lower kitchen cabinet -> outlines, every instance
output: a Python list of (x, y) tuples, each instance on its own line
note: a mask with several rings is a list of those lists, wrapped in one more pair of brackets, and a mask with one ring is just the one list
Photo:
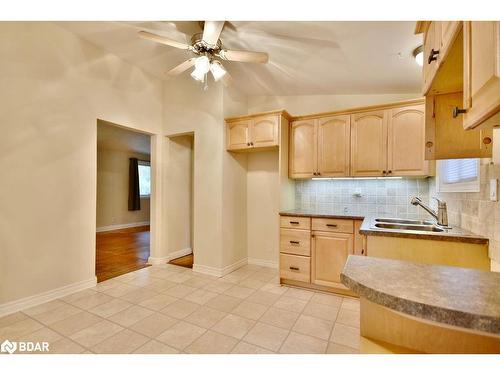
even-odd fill
[(318, 285), (330, 287), (338, 287), (342, 285), (340, 281), (340, 275), (343, 269), (349, 255), (353, 253), (353, 233), (314, 232), (312, 236), (312, 256), (311, 283)]
[(358, 220), (330, 217), (303, 217), (281, 216), (280, 221), (280, 281), (284, 284), (349, 295), (356, 295), (341, 283), (340, 276), (349, 255), (366, 255), (366, 237), (358, 233), (363, 220)]
[(310, 283), (310, 257), (285, 254), (281, 253), (280, 256), (280, 277), (287, 279), (306, 283)]

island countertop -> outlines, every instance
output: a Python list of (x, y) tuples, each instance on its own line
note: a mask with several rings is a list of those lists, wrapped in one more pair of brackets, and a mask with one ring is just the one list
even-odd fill
[(396, 311), (419, 318), (464, 328), (482, 331), (496, 335), (500, 334), (500, 273), (455, 267), (433, 265), (370, 257), (350, 255), (341, 275), (342, 283), (361, 296), (372, 302)]

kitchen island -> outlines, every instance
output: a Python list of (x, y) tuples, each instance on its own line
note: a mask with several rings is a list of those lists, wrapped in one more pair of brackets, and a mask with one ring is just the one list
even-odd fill
[(344, 285), (360, 296), (360, 316), (361, 352), (369, 353), (500, 353), (500, 273), (482, 271), (464, 268), (424, 264), (396, 260), (350, 255), (341, 274), (341, 280)]

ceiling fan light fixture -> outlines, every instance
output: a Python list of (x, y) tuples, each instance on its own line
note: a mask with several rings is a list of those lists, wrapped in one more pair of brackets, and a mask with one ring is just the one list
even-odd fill
[(206, 73), (204, 72), (199, 69), (195, 68), (191, 74), (191, 77), (197, 81), (203, 82), (205, 78)]
[(212, 74), (214, 79), (216, 82), (220, 80), (226, 73), (226, 71), (222, 64), (219, 61), (215, 60), (210, 64), (210, 70)]
[(418, 47), (413, 51), (413, 57), (414, 57), (416, 62), (419, 66), (423, 66), (423, 47), (422, 45)]
[(195, 69), (200, 71), (201, 73), (206, 74), (210, 69), (210, 61), (208, 57), (206, 56), (201, 56), (197, 58), (195, 62)]

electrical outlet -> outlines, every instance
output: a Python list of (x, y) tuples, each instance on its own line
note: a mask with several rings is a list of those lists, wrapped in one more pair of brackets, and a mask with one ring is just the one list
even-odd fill
[(490, 200), (496, 202), (498, 199), (497, 191), (498, 181), (497, 179), (491, 179), (490, 182)]

